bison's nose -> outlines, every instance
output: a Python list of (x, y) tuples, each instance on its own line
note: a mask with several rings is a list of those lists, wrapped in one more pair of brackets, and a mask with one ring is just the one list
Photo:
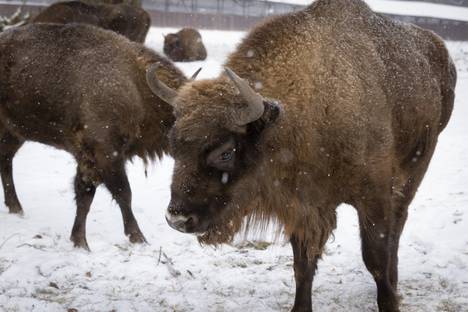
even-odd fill
[(184, 215), (179, 213), (175, 213), (169, 209), (168, 209), (166, 213), (166, 220), (170, 227), (181, 232), (186, 233), (193, 233), (197, 227), (198, 223), (198, 218), (196, 215), (192, 214), (188, 215)]

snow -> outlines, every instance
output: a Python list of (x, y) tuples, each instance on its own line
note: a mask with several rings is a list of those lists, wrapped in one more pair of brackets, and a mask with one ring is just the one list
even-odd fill
[[(150, 245), (132, 246), (124, 235), (120, 211), (104, 187), (98, 189), (88, 220), (87, 235), (92, 252), (74, 249), (68, 240), (75, 213), (72, 183), (75, 167), (74, 159), (66, 153), (37, 143), (26, 143), (14, 158), (14, 173), (18, 194), (25, 210), (24, 218), (8, 214), (5, 206), (0, 204), (0, 311), (63, 311), (71, 308), (84, 311), (288, 311), (292, 305), (295, 291), (292, 263), (292, 252), (289, 244), (281, 242), (271, 245), (261, 242), (241, 243), (216, 249), (199, 245), (194, 237), (171, 229), (165, 222), (164, 214), (171, 195), (169, 189), (173, 160), (167, 157), (148, 168), (148, 179), (144, 173), (144, 165), (139, 160), (127, 166), (133, 192), (133, 211)], [(402, 311), (418, 312), (443, 311), (468, 311), (468, 166), (468, 122), (468, 43), (453, 42), (448, 44), (459, 70), (455, 110), (448, 126), (442, 134), (432, 162), (418, 194), (412, 204), (400, 248), (400, 292), (402, 296)], [(348, 206), (340, 206), (338, 214), (338, 228), (327, 246), (327, 251), (319, 265), (314, 284), (313, 298), (315, 311), (342, 311), (359, 312), (376, 310), (376, 286), (361, 261), (357, 219), (354, 210)], [(220, 72), (222, 62), (243, 36), (240, 32), (201, 31), (209, 53), (208, 60), (201, 62), (177, 64), (188, 76), (203, 65), (199, 78), (214, 77)], [(162, 52), (162, 34), (174, 30), (152, 28), (147, 44)]]
[[(364, 0), (375, 12), (399, 15), (413, 16), (432, 17), (456, 20), (464, 21), (468, 21), (468, 8), (464, 7), (424, 2), (412, 1), (390, 0)], [(312, 3), (312, 0), (271, 0), (269, 1), (304, 5), (308, 5)]]

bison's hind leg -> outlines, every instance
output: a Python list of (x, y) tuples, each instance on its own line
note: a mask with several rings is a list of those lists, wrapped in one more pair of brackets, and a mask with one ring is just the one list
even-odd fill
[(71, 239), (75, 247), (90, 250), (86, 238), (86, 220), (96, 191), (96, 187), (99, 183), (99, 179), (98, 174), (94, 166), (92, 161), (83, 157), (83, 158), (78, 159), (77, 171), (74, 182), (75, 197), (77, 208), (76, 215), (70, 239)]
[(426, 128), (426, 132), (421, 136), (411, 153), (400, 163), (395, 165), (392, 176), (392, 198), (391, 202), (393, 215), (392, 238), (392, 256), (390, 266), (390, 276), (392, 285), (396, 290), (398, 282), (398, 254), (399, 242), (408, 214), (408, 208), (414, 197), (427, 169), (435, 149), (437, 138), (436, 131)]
[[(392, 273), (397, 269), (391, 267), (395, 264), (393, 260), (396, 256), (398, 247), (394, 248), (395, 240), (395, 218), (392, 208), (391, 179), (374, 179), (381, 181), (367, 184), (367, 189), (355, 205), (358, 211), (361, 237), (362, 251), (362, 257), (367, 268), (374, 278), (377, 286), (377, 299), (380, 312), (395, 312), (399, 311), (399, 304), (396, 289), (392, 282)], [(391, 177), (391, 173), (383, 176)]]
[[(143, 243), (147, 241), (141, 232), (131, 209), (131, 192), (129, 182), (125, 170), (125, 158), (120, 155), (125, 154), (118, 148), (113, 148), (99, 144), (92, 140), (81, 140), (79, 145), (80, 147), (74, 154), (78, 164), (77, 171), (74, 182), (77, 211), (71, 235), (71, 239), (74, 243), (75, 247), (80, 247), (89, 250), (86, 238), (86, 220), (96, 191), (96, 187), (102, 183), (104, 184), (118, 204), (122, 213), (125, 233), (129, 238), (132, 243)], [(110, 139), (104, 142), (113, 142)]]
[(399, 242), (408, 214), (408, 208), (413, 199), (424, 176), (435, 148), (435, 140), (428, 140), (428, 141), (423, 153), (416, 149), (415, 155), (411, 159), (411, 166), (406, 163), (401, 164), (395, 171), (394, 169), (392, 191), (392, 207), (394, 223), (393, 224), (393, 236), (392, 247), (393, 249), (390, 270), (392, 284), (396, 289), (398, 281), (398, 254)]
[(147, 242), (138, 225), (131, 208), (132, 195), (127, 175), (125, 169), (125, 159), (121, 157), (122, 153), (107, 152), (97, 157), (102, 180), (104, 184), (118, 204), (121, 210), (124, 226), (124, 234), (129, 237), (130, 242), (135, 243), (145, 243)]
[(122, 214), (125, 235), (129, 238), (131, 243), (146, 243), (146, 239), (141, 232), (132, 210), (132, 193), (125, 168), (125, 161), (124, 152), (120, 149), (116, 147), (112, 148), (101, 146), (96, 146), (94, 155), (96, 163), (95, 166), (97, 168), (101, 180), (109, 191), (119, 206)]
[(388, 176), (388, 179), (381, 179), (367, 185), (369, 192), (364, 193), (361, 200), (356, 206), (358, 210), (362, 245), (362, 254), (366, 266), (373, 276), (377, 284), (379, 311), (399, 311), (397, 297), (398, 271), (398, 252), (400, 239), (408, 214), (408, 207), (414, 196), (427, 168), (433, 149), (432, 147), (427, 154), (421, 155), (417, 164), (410, 168), (399, 166), (393, 169), (391, 174), (383, 174), (378, 177)]
[(9, 133), (9, 132), (4, 129), (1, 129), (2, 125), (0, 123), (0, 170), (4, 193), (5, 204), (8, 208), (10, 213), (23, 214), (23, 210), (17, 196), (15, 187), (13, 179), (13, 167), (12, 169), (13, 158), (20, 147), (22, 146), (23, 142)]

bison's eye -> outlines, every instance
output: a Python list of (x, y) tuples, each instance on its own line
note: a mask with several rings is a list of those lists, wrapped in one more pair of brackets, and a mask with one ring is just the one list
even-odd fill
[(231, 149), (231, 150), (223, 152), (220, 156), (219, 159), (222, 161), (229, 161), (233, 158), (235, 150), (236, 149)]
[(211, 151), (208, 155), (206, 160), (208, 165), (219, 170), (224, 171), (230, 171), (234, 169), (235, 158), (236, 154), (236, 144), (234, 139), (230, 139)]

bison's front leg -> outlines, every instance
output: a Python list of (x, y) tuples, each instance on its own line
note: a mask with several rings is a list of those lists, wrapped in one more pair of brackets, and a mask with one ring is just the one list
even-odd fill
[(300, 312), (312, 311), (312, 305), (311, 292), (313, 279), (317, 265), (318, 256), (307, 256), (307, 247), (304, 242), (300, 241), (296, 236), (292, 235), (290, 241), (292, 246), (294, 258), (294, 268), (296, 287), (296, 292), (294, 304), (292, 311), (295, 312)]

